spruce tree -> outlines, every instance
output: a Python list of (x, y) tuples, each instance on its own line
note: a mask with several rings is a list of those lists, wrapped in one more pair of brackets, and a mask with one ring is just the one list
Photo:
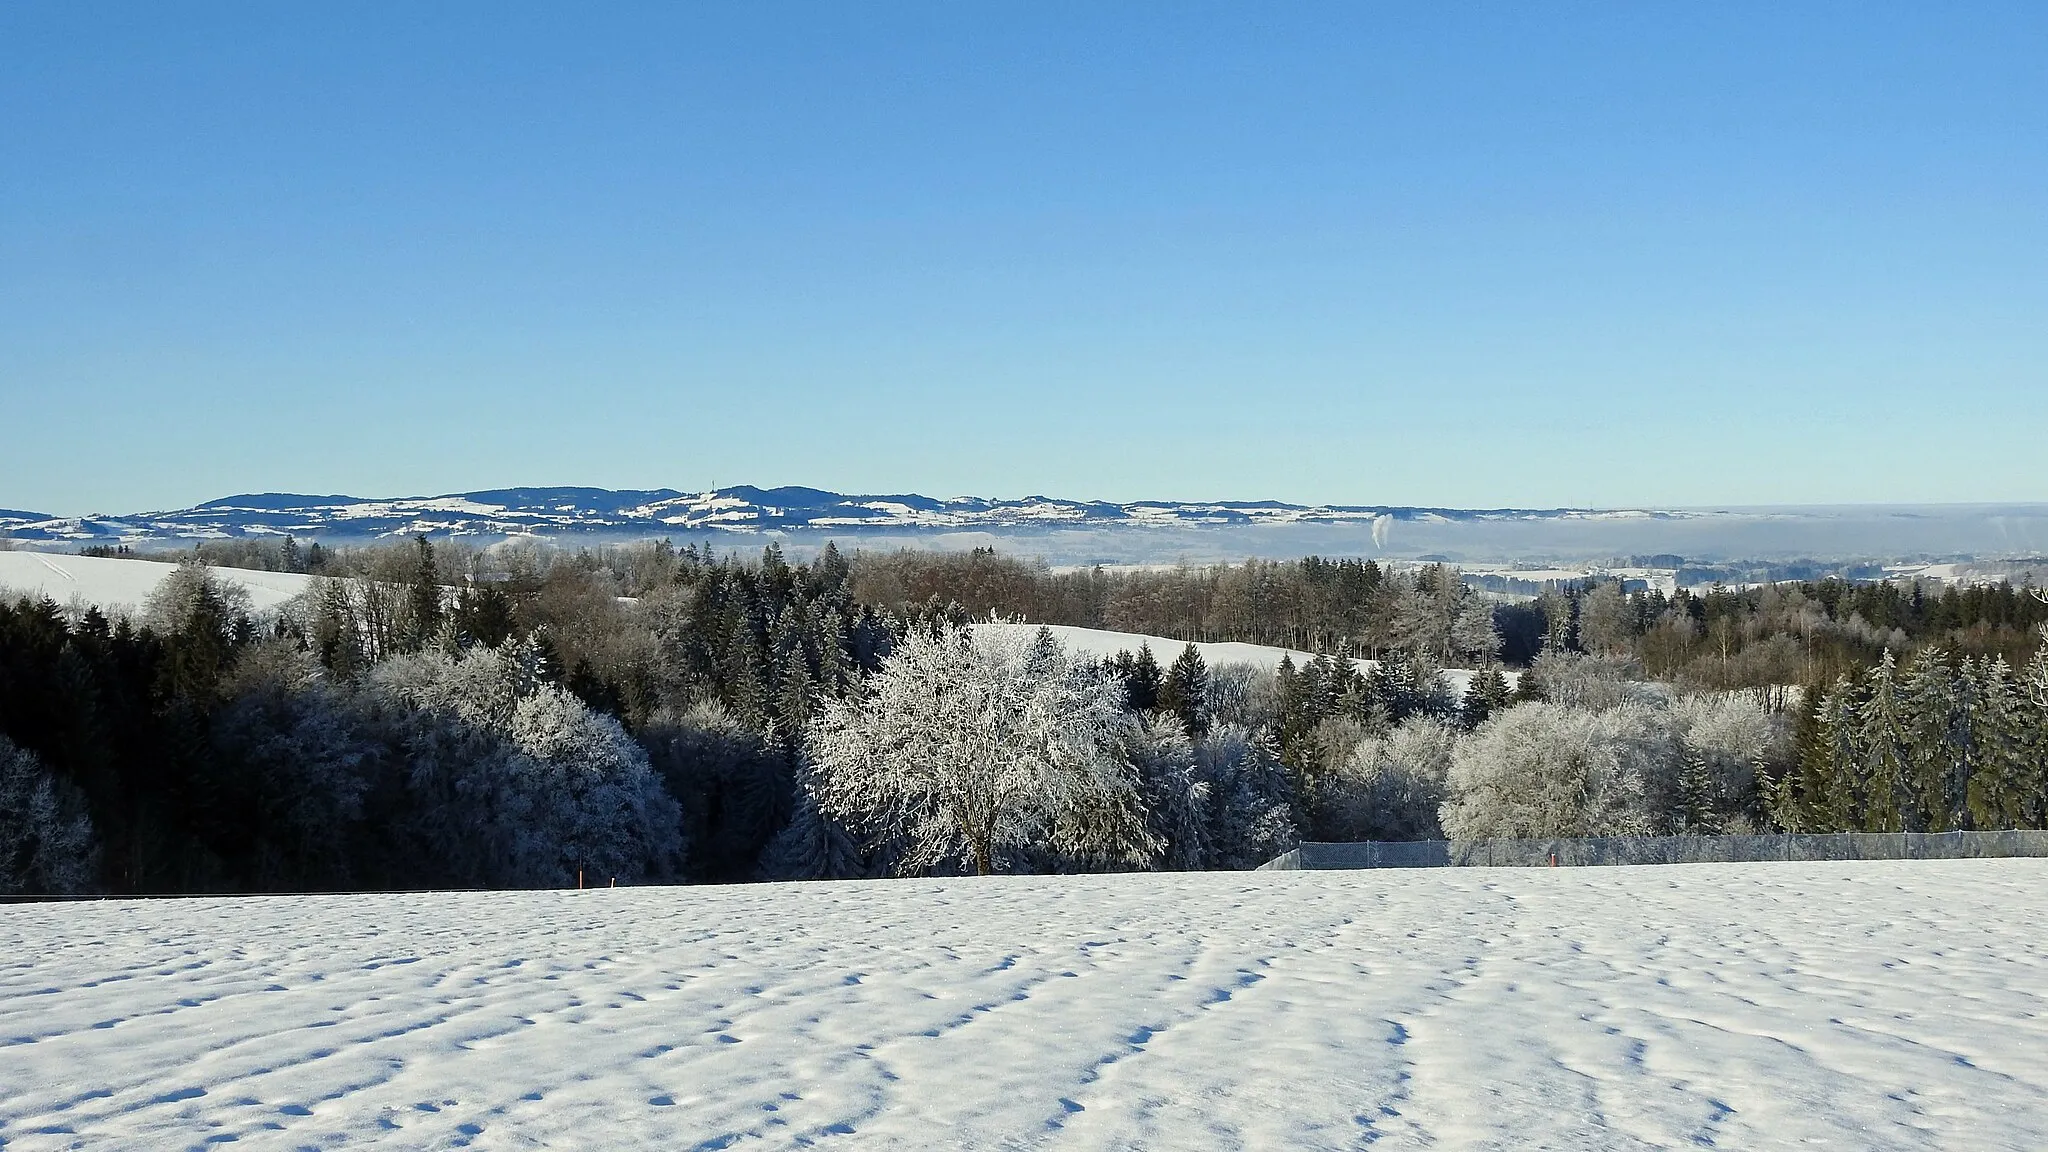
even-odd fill
[(427, 646), (439, 630), (442, 617), (442, 595), (432, 545), (425, 534), (417, 534), (414, 539), (415, 547), (408, 597), (410, 617), (407, 639), (408, 650), (417, 651)]
[(1917, 656), (1902, 683), (1909, 738), (1909, 790), (1914, 798), (1915, 819), (1909, 829), (1944, 833), (1959, 827), (1959, 798), (1954, 791), (1955, 760), (1951, 743), (1951, 731), (1958, 706), (1956, 682), (1942, 651), (1930, 646)]
[(2021, 780), (2023, 828), (2048, 828), (2048, 629), (2044, 629), (2044, 643), (2030, 662), (2022, 678), (2023, 703), (2021, 728), (2023, 733), (2022, 753), (2026, 769)]
[(1911, 754), (1910, 735), (1892, 653), (1888, 648), (1868, 678), (1866, 696), (1858, 710), (1859, 741), (1862, 751), (1863, 800), (1862, 827), (1867, 832), (1898, 832), (1906, 829), (1906, 813), (1912, 802), (1907, 790), (1908, 768)]
[(1493, 715), (1506, 708), (1513, 698), (1505, 677), (1497, 666), (1489, 665), (1474, 676), (1466, 692), (1463, 717), (1466, 727), (1475, 728)]
[(1134, 711), (1145, 712), (1158, 708), (1162, 677), (1161, 670), (1149, 648), (1149, 644), (1142, 644), (1137, 655), (1130, 663), (1126, 676), (1127, 707)]
[(1194, 644), (1187, 644), (1168, 672), (1159, 694), (1160, 707), (1175, 712), (1191, 735), (1198, 737), (1206, 733), (1209, 724), (1208, 705), (1209, 674), (1205, 661)]
[(1714, 817), (1712, 779), (1704, 756), (1700, 752), (1688, 750), (1684, 755), (1679, 781), (1678, 809), (1674, 814), (1674, 830), (1680, 834), (1709, 835), (1720, 830)]
[(1950, 788), (1955, 811), (1953, 827), (1967, 830), (1976, 827), (1968, 801), (1983, 755), (1983, 738), (1982, 727), (1985, 692), (1986, 667), (1981, 660), (1967, 658), (1958, 663), (1956, 706), (1952, 713), (1948, 739), (1952, 750), (1953, 766)]
[(1982, 669), (1980, 694), (1972, 733), (1976, 743), (1974, 769), (1969, 779), (1966, 796), (1972, 827), (1984, 830), (2019, 828), (2025, 821), (2031, 772), (2026, 727), (2026, 699), (2003, 656)]
[(1808, 805), (1814, 830), (1825, 832), (1845, 832), (1857, 828), (1858, 754), (1856, 712), (1853, 687), (1846, 677), (1839, 678), (1822, 697), (1815, 716), (1816, 728), (1808, 750), (1809, 759), (1803, 773), (1808, 783)]

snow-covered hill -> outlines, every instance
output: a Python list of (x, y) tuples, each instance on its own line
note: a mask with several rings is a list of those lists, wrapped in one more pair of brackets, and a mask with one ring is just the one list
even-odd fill
[(23, 1152), (79, 1147), (715, 1149), (760, 1147), (1011, 1148), (1677, 1148), (2035, 1149), (2048, 1145), (2048, 984), (2037, 926), (2048, 919), (2048, 860), (1106, 876), (548, 892), (209, 899), (0, 906), (0, 1141)]
[[(25, 551), (0, 551), (0, 594), (50, 598), (61, 605), (76, 601), (107, 609), (140, 607), (175, 567), (169, 563), (135, 559), (92, 557)], [(271, 610), (305, 590), (311, 576), (216, 567), (213, 571), (221, 578), (248, 589), (252, 608), (259, 612)]]
[(1398, 521), (1439, 522), (1474, 519), (1557, 520), (1695, 516), (1701, 513), (1561, 510), (1463, 510), (1438, 508), (1307, 506), (1273, 502), (1101, 502), (1032, 497), (1011, 500), (965, 497), (941, 499), (918, 495), (847, 495), (803, 487), (760, 488), (741, 486), (693, 494), (668, 489), (623, 491), (574, 487), (500, 489), (440, 496), (387, 499), (269, 493), (235, 496), (179, 510), (120, 515), (55, 518), (0, 513), (0, 525), (21, 540), (183, 540), (267, 536), (375, 538), (414, 534), (503, 536), (643, 533), (814, 531), (841, 533), (1042, 529), (1113, 526), (1142, 528), (1353, 523), (1369, 533)]
[(359, 542), (424, 534), (485, 540), (540, 536), (582, 542), (661, 538), (702, 540), (716, 546), (754, 546), (773, 537), (803, 549), (833, 538), (867, 547), (992, 545), (1059, 564), (1198, 562), (1321, 555), (1360, 555), (1494, 567), (1504, 580), (1548, 571), (1627, 573), (1636, 557), (1669, 559), (1643, 575), (1653, 583), (1739, 582), (1760, 577), (1704, 570), (1680, 574), (1674, 565), (1772, 562), (1776, 579), (1883, 570), (1875, 565), (2039, 557), (2048, 553), (2048, 505), (1859, 506), (1704, 509), (1461, 509), (1437, 507), (1304, 505), (1269, 501), (1140, 501), (1127, 503), (1035, 497), (1016, 499), (841, 494), (812, 488), (739, 486), (706, 492), (539, 487), (385, 499), (271, 493), (234, 496), (183, 509), (118, 515), (55, 517), (27, 511), (0, 511), (0, 537), (47, 544), (126, 543), (140, 548), (214, 539), (282, 537)]

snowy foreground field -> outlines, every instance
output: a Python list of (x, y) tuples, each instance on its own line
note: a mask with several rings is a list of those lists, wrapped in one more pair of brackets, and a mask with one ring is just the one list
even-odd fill
[(2048, 1148), (2047, 860), (1973, 861), (1033, 878), (500, 894), (396, 895), (0, 906), (0, 1140), (9, 1150), (75, 1147), (442, 1148), (1046, 1147), (1051, 1148), (1645, 1147)]

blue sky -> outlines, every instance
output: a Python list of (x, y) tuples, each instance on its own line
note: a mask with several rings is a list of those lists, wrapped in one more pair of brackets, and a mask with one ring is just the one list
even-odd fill
[(799, 483), (850, 491), (1503, 506), (2048, 500), (2048, 4), (1190, 4), (126, 5), (31, 1), (0, 7), (0, 504), (67, 514), (169, 507), (251, 489), (401, 495), (545, 482), (637, 487)]

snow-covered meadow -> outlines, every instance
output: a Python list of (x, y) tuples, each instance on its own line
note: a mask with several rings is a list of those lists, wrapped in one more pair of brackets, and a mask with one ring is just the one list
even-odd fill
[[(74, 602), (97, 606), (105, 610), (138, 610), (176, 569), (174, 562), (110, 557), (92, 557), (29, 551), (0, 551), (0, 595), (46, 597), (61, 605)], [(309, 588), (312, 577), (302, 574), (213, 567), (215, 576), (247, 590), (250, 610), (260, 613), (273, 611)]]
[[(976, 631), (1003, 634), (1021, 631), (1033, 633), (1042, 628), (1052, 633), (1068, 653), (1107, 660), (1122, 652), (1135, 652), (1142, 646), (1148, 646), (1161, 666), (1170, 664), (1190, 643), (1181, 640), (1154, 635), (1075, 626), (1001, 622), (974, 624)], [(1209, 667), (1236, 664), (1247, 665), (1270, 673), (1286, 658), (1299, 668), (1317, 657), (1315, 653), (1282, 647), (1238, 642), (1198, 642), (1192, 644)], [(1443, 672), (1453, 692), (1461, 697), (1468, 689), (1475, 673), (1468, 669), (1448, 669)], [(1370, 673), (1378, 661), (1360, 658), (1350, 661), (1361, 675)], [(1511, 688), (1519, 683), (1520, 671), (1505, 668), (1501, 672)]]
[(2048, 978), (2038, 926), (2048, 921), (2048, 860), (1044, 877), (510, 893), (399, 894), (0, 906), (0, 1140), (8, 1149), (246, 1147), (724, 1148), (829, 1145), (920, 1148), (1674, 1147), (2033, 1148), (2048, 1146)]

